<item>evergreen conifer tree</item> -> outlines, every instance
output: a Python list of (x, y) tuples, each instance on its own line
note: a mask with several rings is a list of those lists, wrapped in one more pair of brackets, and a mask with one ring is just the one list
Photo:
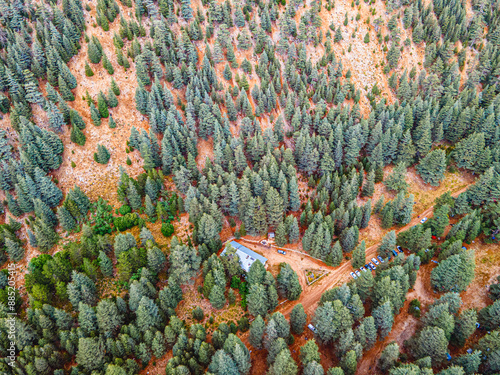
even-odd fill
[(110, 154), (108, 150), (105, 147), (105, 146), (98, 144), (97, 147), (97, 151), (98, 152), (94, 153), (94, 159), (97, 163), (102, 164), (107, 164), (110, 158)]

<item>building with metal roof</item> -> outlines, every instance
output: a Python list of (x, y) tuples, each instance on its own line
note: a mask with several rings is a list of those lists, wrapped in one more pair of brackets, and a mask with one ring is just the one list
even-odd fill
[[(239, 257), (240, 263), (241, 268), (247, 272), (248, 272), (252, 264), (258, 259), (265, 267), (267, 260), (268, 259), (246, 247), (235, 241), (231, 241), (230, 244), (232, 247), (236, 249), (236, 253)], [(221, 254), (221, 255), (225, 254), (227, 247)]]

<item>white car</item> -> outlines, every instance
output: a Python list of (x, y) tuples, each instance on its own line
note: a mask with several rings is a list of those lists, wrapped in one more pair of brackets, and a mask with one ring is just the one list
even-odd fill
[(357, 277), (360, 277), (361, 275), (360, 271), (358, 270), (356, 270), (354, 271)]
[(379, 255), (378, 257), (377, 255), (378, 260), (382, 263), (384, 263), (385, 262), (383, 258)]
[(371, 260), (375, 265), (379, 265), (379, 261), (375, 258), (372, 258)]
[(352, 278), (357, 279), (357, 275), (353, 272), (350, 273), (351, 277), (354, 277)]
[(362, 267), (360, 267), (360, 270), (364, 272), (368, 271), (367, 270), (366, 268)]
[(426, 217), (425, 217), (421, 219), (420, 222), (421, 223), (423, 224), (424, 223), (429, 219)]

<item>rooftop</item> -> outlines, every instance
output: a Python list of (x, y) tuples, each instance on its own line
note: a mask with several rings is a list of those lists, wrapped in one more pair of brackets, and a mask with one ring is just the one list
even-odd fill
[[(232, 247), (236, 249), (236, 253), (239, 257), (241, 268), (248, 272), (252, 264), (258, 259), (264, 266), (268, 259), (235, 241), (231, 241), (230, 244)], [(224, 249), (221, 255), (222, 255), (227, 251)]]

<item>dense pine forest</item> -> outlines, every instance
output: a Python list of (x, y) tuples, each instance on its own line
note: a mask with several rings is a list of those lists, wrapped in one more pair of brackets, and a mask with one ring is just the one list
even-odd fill
[(179, 0), (0, 0), (0, 373), (11, 375), (131, 375), (136, 374), (211, 375), (343, 375), (366, 374), (415, 375), (500, 374), (500, 166), (500, 0)]

